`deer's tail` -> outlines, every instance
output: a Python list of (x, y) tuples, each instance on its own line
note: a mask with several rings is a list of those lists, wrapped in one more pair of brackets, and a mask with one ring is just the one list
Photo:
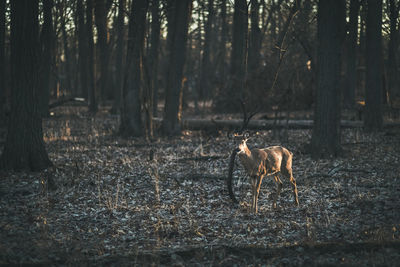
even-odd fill
[(238, 151), (239, 153), (239, 148), (235, 148), (232, 152), (230, 157), (229, 170), (227, 181), (227, 185), (230, 198), (231, 198), (234, 203), (238, 203), (237, 199), (235, 197), (234, 192), (233, 194), (232, 183), (233, 173), (235, 158), (237, 154)]

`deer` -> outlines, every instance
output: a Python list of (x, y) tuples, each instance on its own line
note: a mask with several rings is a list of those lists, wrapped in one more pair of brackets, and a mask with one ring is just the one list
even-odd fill
[[(234, 137), (240, 137), (241, 141), (238, 146), (238, 147), (233, 150), (230, 158), (228, 179), (227, 182), (229, 194), (234, 203), (238, 203), (234, 195), (232, 188), (232, 184), (233, 168), (236, 155), (238, 156), (241, 163), (244, 167), (246, 172), (250, 178), (252, 200), (251, 211), (256, 214), (258, 211), (258, 198), (262, 181), (265, 176), (273, 176), (277, 187), (272, 206), (275, 210), (277, 206), (276, 202), (280, 194), (283, 184), (279, 176), (279, 173), (288, 178), (291, 183), (296, 206), (299, 206), (297, 184), (292, 172), (292, 164), (293, 154), (287, 149), (281, 146), (272, 146), (264, 148), (257, 148), (249, 149), (247, 142), (249, 138), (249, 134), (235, 134)], [(245, 117), (243, 126), (241, 130), (244, 130), (250, 119), (246, 117), (245, 109), (243, 104), (244, 116)]]

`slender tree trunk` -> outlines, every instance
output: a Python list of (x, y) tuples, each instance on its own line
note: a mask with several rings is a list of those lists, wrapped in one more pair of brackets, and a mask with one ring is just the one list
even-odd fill
[(382, 112), (382, 92), (383, 88), (382, 71), (383, 67), (382, 63), (382, 0), (369, 0), (367, 1), (366, 42), (366, 93), (365, 106), (364, 127), (369, 131), (381, 130), (383, 121)]
[(152, 2), (151, 15), (152, 13), (151, 32), (151, 39), (150, 58), (150, 62), (151, 80), (151, 84), (153, 100), (153, 116), (157, 116), (158, 108), (157, 110), (158, 104), (158, 91), (159, 87), (158, 82), (158, 67), (159, 57), (158, 59), (160, 40), (160, 30), (161, 24), (160, 15), (159, 0), (153, 0)]
[(314, 114), (314, 124), (311, 144), (312, 154), (314, 158), (326, 157), (331, 155), (336, 156), (340, 153), (341, 149), (340, 122), (340, 80), (341, 58), (342, 44), (344, 40), (345, 32), (345, 0), (320, 0), (318, 4), (318, 48), (317, 93), (316, 104)]
[[(73, 78), (72, 72), (71, 61), (70, 50), (68, 44), (68, 35), (66, 29), (66, 10), (65, 12), (66, 7), (64, 5), (60, 11), (62, 15), (61, 22), (61, 29), (63, 46), (65, 59), (64, 65), (65, 63), (65, 86), (68, 91), (68, 92), (72, 93), (74, 92), (72, 84)], [(64, 3), (60, 3), (61, 6)]]
[(143, 124), (141, 114), (142, 101), (141, 101), (143, 90), (143, 56), (145, 31), (146, 17), (148, 6), (148, 0), (135, 0), (132, 4), (129, 21), (129, 35), (127, 59), (127, 71), (124, 78), (123, 97), (123, 104), (121, 116), (120, 133), (125, 136), (139, 136), (143, 135)]
[(119, 0), (118, 3), (117, 31), (116, 52), (116, 57), (115, 61), (116, 65), (116, 80), (114, 97), (113, 110), (115, 113), (119, 113), (121, 108), (123, 84), (124, 76), (124, 63), (125, 63), (123, 59), (125, 48), (124, 36), (125, 30), (124, 24), (125, 14), (125, 10), (126, 0)]
[(0, 0), (0, 126), (2, 123), (5, 117), (6, 91), (5, 87), (6, 87), (5, 77), (6, 79), (5, 72), (6, 61), (5, 52), (5, 16), (6, 0)]
[(108, 36), (107, 19), (106, 0), (95, 0), (95, 20), (97, 32), (97, 40), (99, 48), (100, 68), (100, 76), (98, 80), (99, 84), (96, 86), (100, 89), (101, 98), (103, 101), (110, 97), (111, 97), (108, 90), (108, 60), (109, 62)]
[(355, 94), (357, 83), (357, 48), (358, 26), (358, 17), (360, 5), (360, 0), (351, 0), (350, 3), (349, 21), (348, 26), (348, 33), (349, 31), (347, 42), (347, 54), (346, 67), (345, 86), (343, 92), (343, 103), (346, 108), (353, 108), (355, 103)]
[(53, 0), (43, 0), (43, 13), (44, 23), (42, 28), (41, 37), (41, 61), (42, 65), (41, 72), (41, 83), (40, 85), (42, 93), (40, 99), (40, 108), (42, 116), (47, 117), (49, 114), (49, 109), (50, 85), (50, 79), (52, 63), (53, 55), (54, 51), (53, 46), (53, 21), (52, 16)]
[(180, 134), (181, 130), (180, 124), (182, 113), (182, 96), (183, 74), (183, 69), (185, 61), (187, 34), (188, 36), (188, 27), (191, 15), (192, 7), (192, 0), (171, 0), (171, 4), (169, 12), (171, 12), (170, 16), (168, 16), (168, 28), (167, 43), (169, 67), (167, 73), (166, 98), (165, 103), (165, 108), (162, 127), (164, 134), (171, 135)]
[(400, 3), (396, 4), (394, 0), (387, 1), (389, 7), (390, 27), (390, 37), (388, 47), (388, 72), (389, 92), (392, 97), (400, 97), (400, 87), (399, 83), (400, 81), (399, 77), (397, 57), (398, 57), (399, 39), (399, 30), (397, 24), (400, 8)]
[(93, 0), (86, 0), (86, 31), (88, 43), (87, 59), (88, 69), (88, 81), (87, 85), (88, 87), (89, 111), (92, 113), (96, 113), (98, 109), (96, 95), (95, 69), (94, 54), (93, 26)]
[(8, 170), (29, 170), (36, 171), (44, 169), (52, 165), (49, 159), (43, 142), (42, 123), (38, 102), (40, 93), (40, 80), (39, 75), (40, 49), (38, 15), (38, 0), (23, 0), (18, 1), (11, 1), (11, 59), (12, 91), (12, 109), (8, 126), (8, 130), (7, 137), (3, 153), (0, 159), (0, 168)]
[(77, 0), (77, 7), (76, 11), (77, 15), (78, 37), (78, 64), (80, 72), (79, 74), (80, 88), (82, 93), (82, 97), (86, 99), (88, 98), (88, 63), (87, 59), (88, 51), (87, 46), (88, 48), (88, 43), (85, 25), (84, 8), (83, 4), (83, 0)]
[(221, 27), (220, 38), (221, 36), (220, 43), (220, 55), (219, 59), (220, 61), (218, 65), (219, 65), (219, 79), (221, 84), (224, 84), (226, 81), (225, 76), (226, 78), (226, 67), (225, 69), (226, 63), (226, 47), (228, 31), (228, 28), (226, 16), (226, 0), (221, 0), (221, 9), (220, 13), (221, 17)]
[(203, 49), (203, 54), (201, 68), (200, 87), (201, 97), (204, 99), (208, 99), (210, 96), (211, 83), (210, 82), (212, 70), (211, 69), (212, 65), (211, 64), (210, 52), (212, 31), (212, 25), (214, 17), (214, 0), (208, 0), (208, 12), (207, 21), (205, 27), (205, 37)]

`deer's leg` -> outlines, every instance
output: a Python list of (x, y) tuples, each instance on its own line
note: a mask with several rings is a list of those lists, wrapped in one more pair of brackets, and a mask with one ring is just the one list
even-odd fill
[(277, 208), (277, 204), (276, 203), (277, 199), (280, 194), (282, 187), (282, 182), (278, 175), (276, 175), (274, 176), (275, 182), (277, 185), (276, 193), (274, 197), (273, 204), (273, 208), (275, 209)]
[(290, 172), (290, 181), (292, 185), (293, 189), (293, 193), (296, 205), (299, 206), (298, 196), (298, 192), (295, 178), (293, 176), (291, 170)]
[(255, 213), (259, 212), (258, 211), (258, 199), (261, 185), (263, 177), (262, 175), (258, 176), (257, 177), (256, 181), (257, 183), (256, 188), (255, 207)]
[(252, 202), (251, 211), (256, 213), (257, 197), (257, 187), (258, 181), (257, 176), (252, 176), (254, 177), (251, 177), (252, 196)]

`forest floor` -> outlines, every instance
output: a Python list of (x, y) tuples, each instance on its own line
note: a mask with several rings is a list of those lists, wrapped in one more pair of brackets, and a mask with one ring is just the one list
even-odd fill
[[(251, 265), (310, 265), (399, 266), (400, 257), (400, 132), (386, 131), (375, 133), (365, 133), (359, 129), (347, 129), (342, 131), (343, 158), (313, 160), (302, 148), (311, 139), (311, 130), (289, 130), (286, 142), (277, 140), (271, 131), (255, 132), (248, 142), (249, 147), (283, 145), (294, 153), (293, 172), (298, 185), (300, 207), (295, 207), (289, 182), (285, 181), (276, 209), (272, 209), (272, 199), (275, 189), (272, 178), (266, 177), (262, 183), (258, 215), (249, 213), (250, 195), (244, 197), (239, 205), (234, 205), (229, 198), (226, 185), (229, 157), (234, 146), (225, 131), (210, 135), (200, 131), (195, 132), (185, 131), (182, 136), (171, 138), (160, 137), (150, 143), (143, 138), (123, 139), (117, 136), (118, 118), (101, 112), (95, 117), (90, 116), (82, 109), (56, 108), (54, 116), (43, 121), (46, 147), (54, 167), (35, 173), (0, 173), (0, 264), (84, 265), (173, 265), (177, 266), (208, 265), (236, 266)], [(237, 163), (235, 176), (245, 177), (243, 168)], [(56, 182), (54, 187), (48, 180)]]

